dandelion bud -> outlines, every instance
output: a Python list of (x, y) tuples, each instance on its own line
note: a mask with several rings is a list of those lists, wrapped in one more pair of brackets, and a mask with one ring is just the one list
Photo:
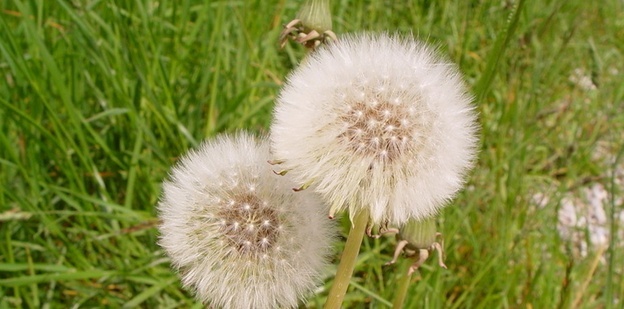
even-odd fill
[(225, 308), (289, 308), (296, 307), (300, 298), (311, 292), (318, 282), (331, 246), (331, 225), (321, 212), (321, 206), (313, 192), (294, 193), (291, 189), (294, 185), (287, 177), (274, 174), (269, 163), (268, 141), (264, 139), (258, 140), (245, 133), (233, 137), (223, 136), (205, 143), (198, 149), (187, 154), (172, 171), (170, 180), (163, 183), (163, 195), (158, 205), (159, 214), (162, 221), (160, 244), (171, 258), (173, 266), (179, 271), (184, 286), (194, 291), (198, 299), (212, 307)]
[(289, 37), (295, 41), (313, 50), (328, 40), (336, 40), (335, 34), (331, 31), (332, 27), (332, 20), (329, 5), (329, 0), (306, 0), (297, 15), (297, 18), (289, 22), (285, 27), (280, 36), (279, 42), (281, 47), (284, 47)]
[(314, 30), (320, 33), (332, 30), (332, 19), (329, 4), (329, 0), (306, 0), (297, 15), (297, 19), (299, 19), (304, 28), (308, 31)]
[(434, 215), (463, 186), (463, 176), (473, 164), (476, 150), (477, 134), (476, 118), (471, 98), (455, 66), (439, 59), (428, 46), (411, 38), (401, 38), (384, 34), (344, 36), (334, 43), (320, 48), (289, 76), (279, 96), (271, 129), (271, 138), (274, 155), (299, 184), (313, 182), (313, 187), (332, 207), (330, 217), (336, 211), (349, 209), (351, 216), (363, 209), (367, 209), (373, 222), (378, 224), (386, 220), (399, 226), (411, 219), (423, 219)]

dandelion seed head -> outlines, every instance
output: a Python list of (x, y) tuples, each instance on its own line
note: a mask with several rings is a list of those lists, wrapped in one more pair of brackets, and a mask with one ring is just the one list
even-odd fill
[(216, 307), (239, 308), (295, 308), (299, 300), (312, 291), (318, 282), (330, 249), (332, 227), (321, 211), (323, 207), (314, 192), (292, 192), (293, 182), (287, 177), (275, 175), (267, 162), (270, 158), (267, 139), (255, 139), (250, 135), (242, 133), (236, 136), (223, 136), (204, 144), (198, 149), (187, 154), (172, 171), (170, 180), (163, 182), (163, 195), (158, 205), (159, 215), (162, 221), (160, 228), (161, 235), (159, 243), (171, 258), (173, 267), (179, 270), (183, 285), (194, 291), (199, 300)]
[(273, 152), (299, 183), (314, 181), (312, 188), (321, 194), (327, 203), (348, 210), (352, 214), (366, 207), (375, 223), (386, 220), (400, 225), (410, 218), (422, 219), (433, 215), (453, 197), (463, 184), (465, 174), (473, 164), (477, 139), (477, 126), (471, 98), (455, 67), (438, 58), (430, 48), (415, 39), (381, 34), (377, 35), (351, 35), (317, 50), (305, 63), (290, 75), (278, 98), (271, 133)]

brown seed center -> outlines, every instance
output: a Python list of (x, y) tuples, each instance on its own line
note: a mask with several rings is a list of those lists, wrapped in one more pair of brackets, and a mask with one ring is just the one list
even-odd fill
[(245, 193), (232, 196), (228, 201), (223, 201), (217, 214), (220, 231), (225, 237), (228, 243), (240, 253), (257, 255), (266, 253), (273, 245), (279, 235), (280, 227), (278, 212), (274, 209), (270, 207), (256, 195), (252, 193)]
[(339, 119), (343, 124), (343, 130), (339, 137), (347, 144), (349, 148), (357, 154), (377, 158), (384, 162), (391, 162), (407, 151), (416, 148), (424, 142), (427, 129), (423, 130), (423, 124), (418, 113), (414, 108), (412, 102), (405, 104), (398, 99), (389, 99), (381, 95), (370, 94), (364, 96), (364, 99), (353, 100), (345, 99), (345, 108), (339, 112)]

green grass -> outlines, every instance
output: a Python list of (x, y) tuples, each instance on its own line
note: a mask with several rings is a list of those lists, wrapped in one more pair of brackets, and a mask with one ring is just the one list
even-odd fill
[[(259, 132), (268, 129), (274, 99), (285, 77), (305, 52), (292, 44), (280, 51), (276, 45), (281, 26), (295, 15), (298, 1), (149, 1), (115, 1), (7, 0), (0, 3), (0, 307), (120, 307), (171, 308), (200, 306), (182, 288), (157, 242), (155, 205), (159, 196), (161, 183), (178, 156), (214, 134), (246, 128)], [(516, 1), (332, 1), (335, 33), (366, 30), (411, 32), (430, 43), (460, 67), (476, 97), (482, 131), (481, 153), (466, 188), (441, 215), (440, 228), (445, 236), (448, 271), (439, 269), (431, 261), (421, 268), (408, 293), (407, 308), (614, 308), (622, 305), (623, 248), (615, 241), (602, 260), (593, 246), (585, 258), (575, 253), (574, 245), (557, 234), (557, 212), (562, 196), (589, 184), (603, 183), (613, 197), (608, 210), (622, 211), (622, 188), (612, 182), (614, 163), (595, 157), (598, 148), (606, 148), (613, 158), (622, 151), (624, 136), (624, 3), (620, 1), (525, 1), (516, 15)], [(391, 237), (364, 241), (344, 308), (385, 308), (394, 296), (398, 268), (382, 266), (391, 256), (395, 239)], [(597, 87), (588, 91), (570, 80), (576, 70), (582, 70)], [(308, 307), (321, 306), (332, 279), (328, 276), (325, 288), (309, 300)], [(536, 207), (530, 196), (541, 192), (551, 197), (545, 208)]]

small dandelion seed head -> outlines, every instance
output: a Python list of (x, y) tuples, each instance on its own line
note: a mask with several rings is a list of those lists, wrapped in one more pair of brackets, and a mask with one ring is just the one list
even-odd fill
[[(335, 43), (319, 49), (301, 66), (290, 75), (278, 98), (271, 130), (271, 142), (275, 155), (284, 161), (283, 165), (298, 183), (305, 183), (313, 178), (312, 188), (323, 196), (327, 204), (334, 205), (340, 210), (348, 209), (352, 215), (363, 207), (367, 207), (375, 224), (386, 220), (400, 225), (410, 218), (426, 218), (436, 213), (463, 185), (465, 173), (473, 166), (477, 141), (477, 126), (471, 98), (455, 67), (437, 57), (428, 46), (411, 38), (402, 38), (385, 34), (345, 36)], [(303, 105), (306, 113), (300, 112)]]
[[(267, 139), (257, 139), (247, 134), (242, 133), (233, 137), (226, 135), (204, 144), (198, 149), (187, 154), (172, 171), (170, 180), (163, 182), (163, 194), (158, 205), (161, 237), (159, 243), (171, 258), (173, 266), (179, 270), (184, 286), (194, 291), (199, 300), (215, 307), (240, 308), (292, 308), (319, 283), (320, 274), (325, 265), (327, 255), (330, 251), (332, 227), (321, 211), (323, 207), (314, 192), (293, 192), (294, 183), (288, 177), (275, 175), (267, 162), (270, 158)], [(295, 259), (291, 253), (297, 251), (306, 252)]]

